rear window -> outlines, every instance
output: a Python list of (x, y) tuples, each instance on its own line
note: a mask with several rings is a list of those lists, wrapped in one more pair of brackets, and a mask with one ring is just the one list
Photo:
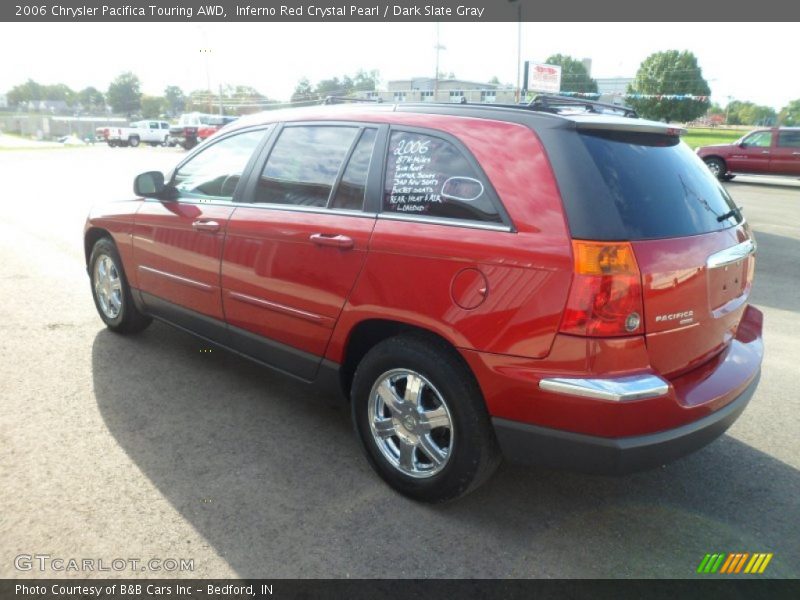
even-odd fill
[[(602, 131), (581, 132), (579, 136), (604, 184), (603, 188), (609, 198), (593, 207), (591, 203), (583, 203), (584, 209), (603, 211), (610, 201), (619, 220), (618, 228), (626, 239), (637, 240), (689, 236), (721, 230), (735, 225), (741, 221), (741, 215), (733, 211), (735, 205), (727, 192), (690, 148), (676, 137), (656, 134)], [(608, 215), (597, 214), (598, 222), (605, 219)]]

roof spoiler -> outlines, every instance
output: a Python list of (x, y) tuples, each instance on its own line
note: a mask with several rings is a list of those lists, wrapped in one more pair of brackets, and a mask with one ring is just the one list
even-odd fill
[(561, 116), (574, 123), (577, 129), (586, 130), (617, 131), (623, 131), (637, 133), (651, 133), (670, 136), (682, 136), (689, 132), (684, 128), (672, 124), (642, 119), (633, 120), (615, 115), (605, 115), (574, 114)]

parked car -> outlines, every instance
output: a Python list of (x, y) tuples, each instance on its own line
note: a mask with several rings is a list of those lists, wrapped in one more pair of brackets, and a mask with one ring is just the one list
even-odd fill
[(729, 195), (679, 137), (682, 131), (660, 123), (611, 115), (467, 105), (401, 104), (273, 111), (243, 118), (192, 152), (168, 175), (150, 171), (135, 178), (135, 199), (96, 207), (85, 222), (85, 251), (92, 292), (101, 319), (112, 331), (128, 334), (143, 330), (154, 317), (310, 384), (336, 392), (351, 405), (356, 432), (371, 466), (392, 488), (420, 501), (442, 501), (463, 495), (490, 477), (502, 454), (513, 460), (604, 473), (623, 473), (665, 463), (715, 440), (740, 415), (756, 389), (762, 358), (762, 313), (747, 303), (753, 282), (756, 246), (749, 226)]
[(212, 136), (223, 127), (237, 118), (229, 116), (204, 114), (196, 112), (182, 114), (178, 123), (170, 128), (170, 145), (179, 145), (188, 150), (192, 148), (204, 140)]
[(137, 147), (140, 143), (144, 143), (154, 146), (166, 145), (168, 141), (170, 125), (165, 121), (157, 121), (145, 120), (132, 123), (127, 127), (109, 127), (105, 138), (110, 147), (124, 146)]
[(774, 128), (759, 129), (749, 133), (732, 144), (721, 144), (697, 148), (696, 152), (704, 161), (713, 174), (721, 180), (728, 180), (739, 174), (774, 175), (800, 177), (800, 127), (778, 127)]

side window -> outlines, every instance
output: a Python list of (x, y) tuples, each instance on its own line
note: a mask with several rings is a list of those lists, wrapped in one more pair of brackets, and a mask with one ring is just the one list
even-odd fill
[(362, 134), (350, 158), (330, 205), (331, 208), (354, 210), (362, 210), (364, 202), (366, 182), (376, 136), (376, 129), (365, 129)]
[(768, 131), (763, 131), (752, 134), (743, 140), (748, 147), (770, 147), (771, 145), (772, 133)]
[(159, 126), (158, 122), (150, 122), (149, 124), (149, 128), (152, 129), (158, 129), (159, 127)]
[(319, 207), (327, 206), (330, 194), (345, 158), (360, 128), (348, 126), (291, 126), (283, 129), (270, 154), (259, 179), (254, 202)]
[(800, 148), (800, 130), (796, 131), (779, 131), (778, 145), (779, 147)]
[(437, 137), (416, 133), (397, 131), (391, 134), (388, 152), (386, 175), (384, 186), (383, 212), (498, 223), (502, 222), (495, 203), (494, 195), (481, 176), (460, 151), (450, 142)]
[(173, 182), (181, 197), (210, 197), (231, 200), (242, 173), (254, 150), (267, 133), (264, 129), (242, 133), (225, 138), (207, 147), (178, 169), (174, 175)]
[(161, 122), (160, 127), (161, 125), (161, 129), (169, 129), (169, 123), (165, 122)]

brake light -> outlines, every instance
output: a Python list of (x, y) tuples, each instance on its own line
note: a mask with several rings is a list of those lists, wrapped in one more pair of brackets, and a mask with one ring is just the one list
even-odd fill
[(574, 264), (574, 275), (560, 329), (561, 332), (575, 335), (605, 337), (612, 336), (634, 335), (644, 333), (641, 277), (632, 247), (628, 242), (591, 242), (574, 240), (573, 244)]

